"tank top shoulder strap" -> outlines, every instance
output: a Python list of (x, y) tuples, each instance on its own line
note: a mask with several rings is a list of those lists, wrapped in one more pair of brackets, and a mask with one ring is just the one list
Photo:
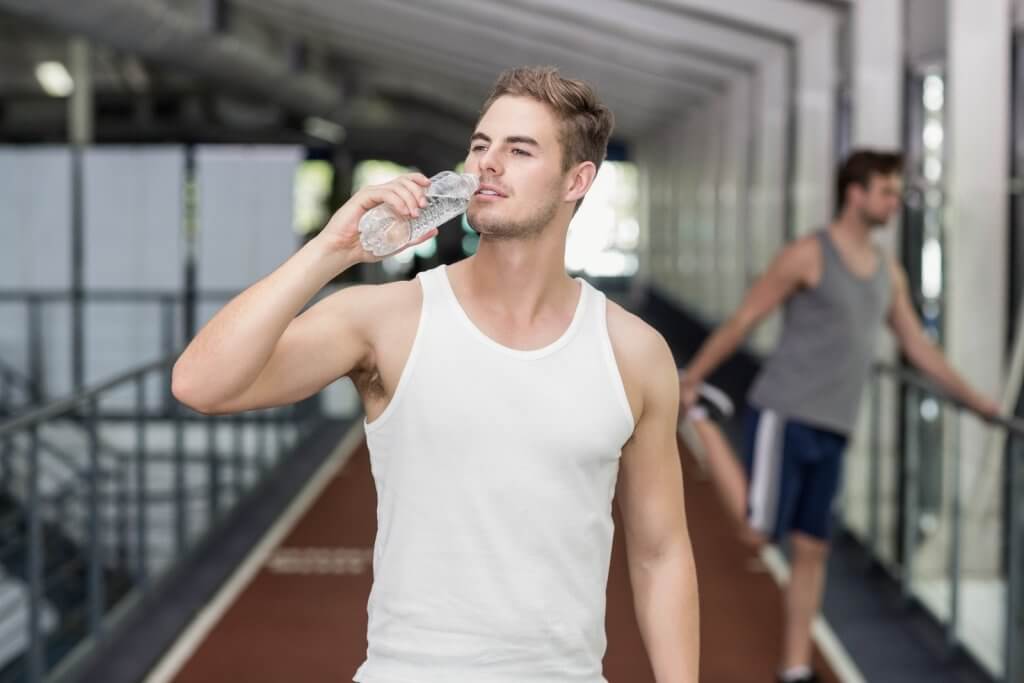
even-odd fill
[(580, 295), (588, 297), (586, 302), (587, 308), (586, 313), (592, 325), (596, 325), (598, 330), (602, 330), (607, 335), (607, 299), (604, 292), (591, 285), (585, 280), (581, 279), (582, 286), (583, 290)]
[(417, 278), (421, 286), (423, 299), (422, 306), (424, 311), (438, 309), (445, 301), (447, 289), (440, 278), (445, 277), (443, 270), (443, 266), (435, 268), (418, 273)]
[(607, 375), (613, 387), (612, 392), (619, 407), (620, 413), (624, 419), (628, 434), (632, 432), (636, 426), (632, 409), (625, 386), (625, 382), (613, 349), (607, 315), (609, 300), (605, 293), (583, 280), (583, 288), (589, 288), (588, 316), (592, 332), (598, 344), (603, 363), (607, 371)]
[(815, 233), (818, 239), (821, 249), (823, 261), (826, 260), (833, 261), (839, 257), (836, 247), (829, 233), (827, 228), (823, 228)]
[(879, 266), (875, 279), (882, 285), (888, 287), (891, 283), (891, 272), (888, 254), (884, 248), (876, 243), (875, 248), (879, 261)]

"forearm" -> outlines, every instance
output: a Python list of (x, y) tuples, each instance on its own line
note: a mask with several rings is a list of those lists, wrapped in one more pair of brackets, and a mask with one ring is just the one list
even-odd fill
[(235, 297), (208, 322), (191, 342), (176, 363), (173, 372), (174, 395), (193, 406), (214, 406), (241, 393), (254, 382), (272, 354), (277, 343), (292, 320), (326, 283), (352, 265), (352, 257), (345, 253), (330, 249), (314, 238), (276, 270)]
[(980, 396), (948, 362), (940, 350), (926, 341), (921, 341), (917, 347), (908, 351), (908, 356), (916, 368), (928, 377), (947, 393), (974, 409), (980, 400)]
[(739, 318), (734, 317), (718, 328), (704, 344), (685, 369), (687, 380), (693, 384), (697, 384), (705, 380), (724, 360), (730, 356), (743, 341), (747, 332), (747, 327)]
[(659, 557), (648, 561), (631, 558), (630, 567), (636, 616), (657, 683), (697, 683), (699, 672), (699, 607), (696, 575), (692, 552), (688, 542), (680, 542)]

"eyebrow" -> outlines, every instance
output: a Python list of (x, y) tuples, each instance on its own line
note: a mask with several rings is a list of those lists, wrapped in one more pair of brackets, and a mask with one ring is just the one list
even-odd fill
[[(507, 136), (503, 141), (507, 144), (525, 144), (540, 147), (539, 143), (532, 137), (520, 135)], [(481, 132), (476, 132), (471, 137), (471, 141), (477, 140), (481, 140), (488, 143), (492, 142), (491, 138), (487, 135)]]

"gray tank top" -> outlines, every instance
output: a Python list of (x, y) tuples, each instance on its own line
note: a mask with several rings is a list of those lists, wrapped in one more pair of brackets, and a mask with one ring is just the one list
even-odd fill
[(855, 427), (861, 395), (875, 352), (877, 337), (889, 307), (891, 285), (885, 255), (879, 248), (879, 266), (873, 276), (862, 278), (848, 271), (826, 229), (817, 234), (822, 254), (822, 277), (816, 287), (799, 290), (786, 301), (783, 329), (777, 348), (764, 366), (747, 397), (754, 407), (770, 410), (813, 426), (844, 434), (850, 434)]

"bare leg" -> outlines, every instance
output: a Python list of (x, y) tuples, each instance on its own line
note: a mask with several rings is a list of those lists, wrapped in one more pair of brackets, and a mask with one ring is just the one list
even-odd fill
[(820, 607), (825, 574), (825, 565), (828, 553), (828, 545), (819, 539), (802, 533), (794, 533), (790, 536), (793, 554), (790, 579), (785, 592), (785, 627), (783, 641), (782, 670), (811, 665), (811, 631), (813, 621)]
[(715, 423), (706, 419), (692, 420), (692, 426), (704, 448), (706, 465), (715, 486), (730, 515), (741, 528), (746, 529), (747, 483), (743, 468), (724, 435)]

